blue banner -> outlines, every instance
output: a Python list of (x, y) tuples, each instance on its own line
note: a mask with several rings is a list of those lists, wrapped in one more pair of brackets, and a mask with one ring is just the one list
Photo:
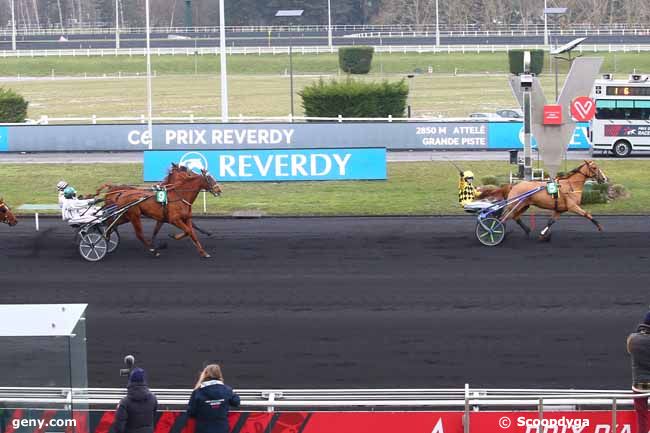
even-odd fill
[[(503, 149), (523, 149), (524, 132), (523, 131), (523, 123), (502, 123), (493, 122), (489, 124), (488, 133), (488, 149), (492, 150)], [(577, 123), (576, 128), (568, 147), (569, 150), (589, 150), (590, 146), (587, 132), (589, 123)], [(532, 147), (536, 149), (536, 142), (533, 137)]]
[(8, 140), (9, 128), (7, 127), (0, 127), (0, 151), (4, 152), (8, 151)]
[(173, 162), (183, 165), (197, 172), (205, 168), (219, 181), (248, 181), (252, 182), (267, 181), (303, 181), (326, 180), (386, 180), (386, 148), (359, 148), (357, 149), (295, 149), (273, 150), (240, 150), (164, 151), (144, 151), (144, 181), (150, 182), (163, 180)]

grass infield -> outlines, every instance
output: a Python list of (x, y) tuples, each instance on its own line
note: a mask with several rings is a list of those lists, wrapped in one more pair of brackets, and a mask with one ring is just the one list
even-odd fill
[[(0, 86), (9, 87), (24, 95), (29, 102), (28, 117), (36, 119), (43, 115), (54, 117), (135, 117), (146, 114), (145, 57), (108, 56), (104, 57), (74, 57), (6, 58), (0, 65)], [(371, 74), (357, 78), (365, 80), (400, 80), (408, 73), (418, 72), (410, 83), (411, 94), (409, 100), (414, 116), (460, 117), (476, 111), (494, 112), (497, 108), (508, 108), (516, 105), (507, 81), (507, 57), (505, 53), (468, 53), (430, 54), (375, 53)], [(203, 116), (220, 117), (219, 62), (217, 56), (180, 56), (153, 56), (153, 108), (155, 117)], [(287, 76), (288, 59), (286, 55), (236, 55), (228, 57), (230, 116), (287, 116), (290, 111), (289, 80)], [(295, 114), (302, 115), (301, 99), (297, 94), (303, 87), (321, 78), (327, 79), (341, 77), (335, 54), (303, 55), (298, 52), (294, 57), (295, 89)], [(635, 70), (641, 72), (650, 72), (650, 55), (631, 52), (625, 53), (585, 53), (605, 58), (602, 72), (614, 72), (620, 78)], [(554, 98), (554, 78), (547, 58), (542, 81), (548, 101)], [(566, 69), (566, 62), (560, 62), (560, 88)], [(16, 76), (41, 78), (17, 81)], [(430, 66), (433, 73), (427, 73)]]
[[(208, 213), (215, 215), (230, 215), (236, 211), (260, 211), (269, 216), (400, 215), (432, 215), (463, 214), (457, 202), (457, 170), (447, 162), (410, 162), (388, 163), (388, 181), (351, 181), (260, 183), (224, 183), (224, 194), (219, 198), (208, 197)], [(142, 167), (138, 164), (0, 164), (3, 174), (0, 193), (13, 208), (25, 203), (51, 204), (56, 202), (55, 184), (63, 178), (76, 187), (81, 194), (93, 192), (100, 184), (106, 182), (142, 184)], [(631, 194), (631, 198), (618, 200), (605, 204), (586, 206), (593, 214), (647, 214), (650, 210), (650, 191), (647, 187), (647, 161), (598, 161), (599, 165), (613, 182), (625, 185)], [(479, 180), (483, 176), (509, 173), (510, 166), (505, 162), (472, 162), (462, 167), (472, 170)], [(200, 197), (195, 212), (199, 215), (202, 208)], [(578, 162), (568, 161), (567, 168), (578, 166)]]

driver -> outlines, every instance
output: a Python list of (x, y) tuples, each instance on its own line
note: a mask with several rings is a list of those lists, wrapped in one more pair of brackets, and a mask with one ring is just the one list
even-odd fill
[(473, 185), (474, 177), (473, 171), (466, 171), (460, 172), (459, 189), (459, 203), (467, 212), (472, 212), (484, 209), (494, 204), (493, 202), (486, 200), (476, 200), (476, 198), (481, 192)]
[(72, 187), (67, 185), (60, 194), (59, 198), (62, 210), (62, 219), (77, 224), (90, 222), (96, 218), (96, 214), (100, 208), (93, 205), (100, 200), (90, 199), (83, 200), (77, 198), (76, 190)]

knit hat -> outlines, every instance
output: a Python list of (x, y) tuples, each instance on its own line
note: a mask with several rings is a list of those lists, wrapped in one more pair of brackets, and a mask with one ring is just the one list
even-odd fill
[(650, 311), (648, 311), (645, 315), (644, 319), (643, 324), (650, 326)]
[(129, 377), (129, 383), (145, 383), (145, 371), (141, 368), (135, 368), (131, 373)]

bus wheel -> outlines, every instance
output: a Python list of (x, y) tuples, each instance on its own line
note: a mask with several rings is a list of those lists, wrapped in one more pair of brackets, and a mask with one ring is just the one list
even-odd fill
[(613, 154), (618, 157), (626, 157), (630, 155), (632, 151), (632, 147), (630, 143), (628, 141), (624, 140), (618, 140), (614, 145), (613, 150)]

